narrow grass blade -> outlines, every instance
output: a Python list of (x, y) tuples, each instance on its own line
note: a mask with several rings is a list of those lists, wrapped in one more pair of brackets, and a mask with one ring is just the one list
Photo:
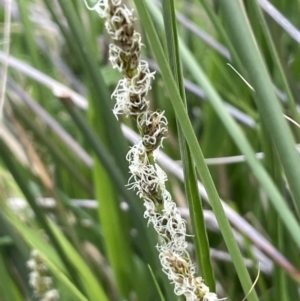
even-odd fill
[[(197, 185), (197, 179), (194, 164), (189, 149), (177, 120), (180, 149), (184, 174), (184, 180), (185, 188), (190, 207), (190, 216), (193, 224), (193, 228), (195, 235), (194, 241), (196, 249), (196, 253), (199, 263), (199, 267), (202, 272), (202, 275), (211, 291), (215, 291), (215, 284), (214, 275), (211, 263), (209, 244), (205, 225), (201, 200)], [(179, 50), (175, 12), (174, 1), (170, 0), (171, 1), (163, 1), (163, 11), (165, 27), (165, 35), (169, 61), (171, 69), (174, 75), (175, 79), (180, 91), (180, 94), (186, 107), (185, 91), (184, 88), (181, 64)]]
[[(206, 165), (200, 148), (194, 133), (188, 117), (182, 100), (176, 84), (174, 80), (173, 75), (168, 65), (155, 29), (144, 1), (135, 1), (136, 6), (143, 24), (150, 44), (153, 52), (160, 67), (174, 109), (178, 120), (180, 124), (186, 140), (190, 148), (191, 153), (203, 182), (206, 189), (225, 241), (228, 249), (231, 255), (245, 293), (248, 293), (252, 285), (249, 275), (245, 266), (239, 249), (234, 238), (233, 234), (225, 214), (218, 195)], [(257, 294), (253, 290), (249, 296), (250, 301), (258, 300)]]
[(159, 294), (160, 300), (162, 301), (166, 301), (161, 290), (159, 286), (159, 284), (153, 272), (153, 270), (152, 270), (150, 265), (148, 265), (149, 270), (151, 274), (151, 275), (156, 287)]
[(207, 0), (200, 0), (200, 1), (209, 17), (218, 33), (225, 44), (228, 48), (230, 52), (230, 57), (234, 63), (238, 66), (241, 73), (244, 69), (240, 59), (237, 54), (235, 49), (227, 34), (216, 13), (212, 7), (212, 4)]
[(10, 301), (12, 300), (17, 301), (21, 301), (25, 299), (21, 296), (21, 295), (18, 287), (11, 277), (10, 273), (7, 269), (7, 263), (6, 259), (4, 255), (5, 251), (1, 245), (0, 247), (0, 273), (1, 277), (0, 286), (0, 296), (2, 301)]
[(85, 287), (85, 291), (90, 301), (96, 301), (98, 300), (109, 301), (109, 299), (98, 280), (96, 278), (92, 273), (89, 267), (88, 267), (83, 259), (73, 247), (64, 236), (58, 228), (53, 222), (50, 222), (50, 226), (56, 237), (67, 253), (71, 259), (74, 266), (79, 274), (84, 287)]
[(259, 4), (255, 1), (254, 1), (250, 3), (254, 9), (255, 14), (260, 23), (261, 27), (262, 30), (265, 37), (274, 62), (278, 72), (282, 86), (284, 87), (284, 92), (286, 93), (289, 106), (291, 110), (293, 119), (300, 123), (300, 121), (299, 114), (297, 110), (295, 101), (291, 90), (289, 86), (287, 78), (285, 74), (278, 54), (270, 32), (268, 28), (268, 25), (264, 17), (263, 13)]

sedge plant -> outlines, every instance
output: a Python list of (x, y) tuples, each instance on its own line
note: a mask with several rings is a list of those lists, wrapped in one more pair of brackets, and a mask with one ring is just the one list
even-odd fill
[(157, 247), (162, 268), (174, 286), (174, 292), (178, 295), (184, 295), (188, 301), (196, 300), (203, 301), (211, 301), (218, 300), (217, 295), (211, 291), (202, 278), (195, 275), (195, 268), (187, 251), (186, 232), (186, 222), (182, 218), (176, 205), (165, 186), (167, 175), (156, 162), (157, 153), (167, 135), (167, 120), (163, 112), (150, 110), (147, 95), (151, 87), (151, 82), (155, 75), (150, 71), (148, 63), (140, 58), (142, 45), (141, 36), (134, 28), (134, 19), (132, 11), (120, 0), (100, 0), (93, 6), (88, 8), (96, 11), (100, 17), (105, 19), (105, 27), (112, 40), (109, 46), (109, 59), (113, 67), (119, 70), (123, 75), (112, 95), (116, 102), (113, 112), (116, 116), (123, 114), (132, 118), (136, 121), (141, 138), (129, 151), (126, 158), (129, 163), (129, 168), (131, 175), (128, 185), (130, 189), (136, 190), (139, 197), (143, 199), (145, 208), (144, 217), (148, 219), (148, 223), (152, 224), (159, 236), (160, 243)]

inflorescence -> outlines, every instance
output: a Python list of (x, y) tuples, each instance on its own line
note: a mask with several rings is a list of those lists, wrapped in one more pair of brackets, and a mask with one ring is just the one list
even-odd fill
[(29, 275), (29, 285), (33, 288), (34, 292), (34, 296), (38, 298), (42, 301), (59, 301), (59, 294), (57, 290), (52, 288), (52, 279), (49, 275), (47, 266), (42, 258), (40, 254), (36, 249), (31, 252), (31, 257), (27, 264), (28, 267), (31, 271)]
[(186, 231), (186, 222), (182, 218), (176, 205), (172, 200), (170, 193), (166, 189), (167, 174), (156, 164), (156, 154), (167, 134), (167, 120), (163, 112), (149, 110), (149, 102), (146, 98), (151, 86), (151, 82), (155, 75), (150, 70), (147, 62), (140, 59), (142, 43), (140, 34), (135, 31), (133, 12), (124, 5), (121, 0), (99, 0), (94, 6), (88, 8), (97, 12), (101, 18), (105, 18), (105, 25), (112, 42), (109, 47), (109, 59), (113, 67), (119, 70), (124, 76), (119, 82), (112, 96), (116, 101), (113, 112), (117, 116), (121, 114), (135, 118), (142, 139), (130, 149), (127, 155), (131, 175), (128, 186), (137, 191), (138, 196), (144, 200), (145, 211), (144, 216), (155, 229), (159, 235), (160, 243), (157, 247), (163, 270), (167, 275), (169, 279), (175, 286), (174, 292), (178, 295), (184, 295), (188, 301), (218, 301), (216, 294), (209, 291), (202, 278), (195, 276), (195, 269), (187, 252)]

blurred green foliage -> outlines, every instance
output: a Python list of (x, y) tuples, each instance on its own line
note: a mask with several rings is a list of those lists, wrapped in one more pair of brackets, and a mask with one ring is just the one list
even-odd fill
[[(121, 124), (137, 132), (134, 122), (121, 116), (117, 121), (112, 112), (114, 104), (110, 97), (120, 78), (119, 73), (111, 69), (108, 58), (109, 38), (99, 16), (86, 8), (84, 1), (19, 0), (0, 2), (0, 16), (2, 24), (1, 79), (3, 83), (6, 62), (8, 66), (1, 127), (0, 148), (0, 297), (1, 301), (36, 300), (28, 283), (28, 270), (26, 262), (32, 249), (37, 249), (43, 254), (62, 300), (161, 300), (183, 300), (174, 294), (172, 286), (161, 269), (156, 248), (157, 236), (143, 218), (143, 201), (125, 187), (129, 176), (125, 155), (133, 142), (121, 128)], [(235, 230), (236, 237), (252, 280), (256, 278), (260, 264), (261, 271), (255, 289), (260, 300), (298, 300), (300, 277), (299, 240), (299, 161), (294, 145), (300, 140), (299, 126), (286, 120), (284, 114), (299, 123), (299, 72), (300, 68), (299, 37), (299, 2), (273, 0), (272, 4), (280, 13), (274, 20), (274, 9), (267, 12), (260, 9), (267, 1), (244, 2), (244, 14), (237, 13), (240, 0), (204, 1), (162, 1), (174, 4), (179, 16), (177, 24), (182, 70), (178, 75), (184, 78), (187, 112), (195, 136), (207, 161), (211, 176), (221, 199), (227, 204), (226, 213)], [(164, 110), (169, 122), (169, 132), (163, 150), (180, 170), (180, 138), (185, 138), (190, 146), (186, 131), (192, 138), (192, 133), (176, 111), (176, 100), (170, 99), (172, 82), (161, 75), (155, 62), (155, 46), (149, 37), (150, 25), (139, 21), (140, 5), (136, 5), (136, 29), (143, 33), (143, 55), (157, 72), (149, 98), (154, 109)], [(200, 190), (206, 230), (200, 229), (208, 239), (212, 265), (218, 296), (233, 300), (242, 300), (245, 295), (241, 284), (244, 280), (232, 263), (233, 252), (227, 242), (230, 236), (218, 227), (205, 193)], [(168, 189), (186, 217), (189, 234), (190, 253), (199, 271), (210, 269), (210, 265), (199, 264), (199, 246), (206, 243), (199, 240), (199, 225), (189, 218), (185, 186), (180, 177), (169, 170), (171, 163), (162, 162), (169, 174)], [(153, 1), (141, 1), (147, 5), (165, 53), (172, 56), (172, 51), (168, 48), (173, 28), (164, 29), (162, 20), (171, 16)], [(185, 167), (199, 164), (200, 159), (191, 147), (191, 157), (181, 159)], [(295, 39), (280, 23), (284, 16), (294, 27)], [(218, 221), (222, 221), (215, 200), (210, 200)], [(202, 216), (200, 207), (191, 206), (193, 216)], [(265, 154), (262, 160), (255, 160), (251, 150)], [(7, 23), (7, 5), (11, 5), (11, 23)], [(198, 167), (199, 180), (207, 182)], [(247, 30), (246, 21), (251, 25), (253, 36)], [(187, 195), (195, 193), (196, 181)], [(254, 87), (256, 93), (251, 90), (245, 81)], [(128, 1), (129, 7), (134, 7), (134, 2)], [(6, 53), (9, 42), (9, 61)], [(10, 27), (9, 37), (5, 30)]]

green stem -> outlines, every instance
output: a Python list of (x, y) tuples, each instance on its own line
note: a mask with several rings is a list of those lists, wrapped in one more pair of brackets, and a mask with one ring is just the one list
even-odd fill
[[(184, 183), (189, 205), (190, 215), (195, 235), (194, 241), (195, 245), (197, 258), (199, 262), (199, 267), (207, 284), (211, 291), (215, 291), (215, 283), (214, 274), (211, 262), (209, 244), (205, 224), (201, 198), (198, 189), (196, 172), (189, 148), (187, 144), (179, 124), (178, 119), (177, 121), (178, 135), (184, 175)], [(174, 2), (173, 0), (162, 1), (165, 26), (167, 51), (168, 53), (169, 63), (179, 88), (180, 94), (186, 107), (186, 101), (182, 70), (179, 49)]]

